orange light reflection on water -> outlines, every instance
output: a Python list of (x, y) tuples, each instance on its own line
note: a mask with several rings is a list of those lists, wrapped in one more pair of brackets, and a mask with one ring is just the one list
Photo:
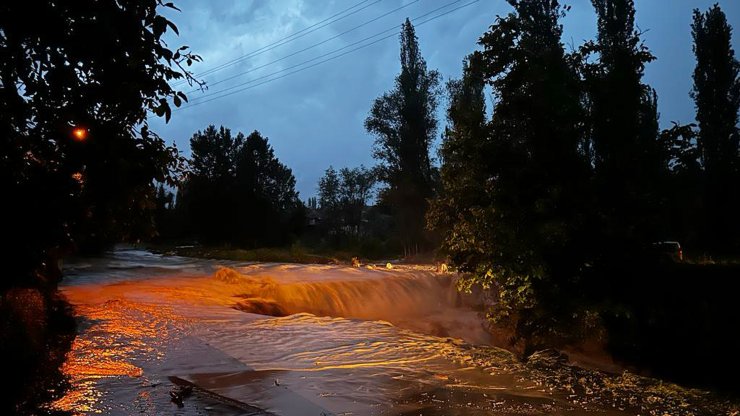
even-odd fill
[(159, 347), (170, 335), (170, 329), (166, 323), (171, 312), (166, 308), (151, 306), (119, 300), (114, 300), (96, 305), (78, 305), (75, 309), (76, 314), (82, 318), (79, 334), (74, 341), (62, 370), (69, 378), (72, 387), (64, 396), (51, 406), (56, 409), (70, 412), (74, 414), (107, 413), (108, 409), (100, 402), (105, 390), (101, 386), (101, 380), (112, 378), (140, 378), (143, 374), (143, 370), (136, 362), (143, 357), (158, 358), (162, 353)]

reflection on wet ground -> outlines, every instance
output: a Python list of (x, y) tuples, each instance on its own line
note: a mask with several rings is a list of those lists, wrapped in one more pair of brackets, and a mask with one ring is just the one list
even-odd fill
[[(487, 335), (477, 314), (454, 291), (450, 276), (418, 268), (387, 270), (352, 269), (338, 266), (248, 265), (155, 256), (141, 251), (113, 252), (112, 258), (72, 265), (64, 291), (80, 318), (80, 331), (64, 369), (75, 387), (55, 406), (81, 414), (166, 414), (395, 415), (529, 415), (552, 414), (577, 415), (731, 415), (739, 408), (702, 392), (687, 390), (630, 374), (608, 375), (565, 365), (544, 353), (523, 364), (505, 350), (480, 345)], [(246, 299), (278, 305), (284, 318), (247, 313), (237, 306)], [(178, 407), (171, 399), (174, 383), (195, 386), (194, 393)]]

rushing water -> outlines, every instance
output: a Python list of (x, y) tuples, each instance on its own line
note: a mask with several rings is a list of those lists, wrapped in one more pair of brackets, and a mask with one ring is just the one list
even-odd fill
[[(544, 353), (523, 364), (506, 351), (485, 345), (492, 341), (471, 297), (459, 295), (454, 288), (454, 276), (422, 267), (397, 266), (392, 269), (280, 264), (249, 264), (164, 257), (138, 250), (118, 250), (101, 259), (79, 261), (67, 266), (64, 291), (80, 319), (80, 331), (64, 368), (74, 387), (54, 407), (80, 414), (228, 414), (329, 415), (529, 415), (552, 414), (575, 415), (737, 415), (738, 407), (699, 391), (692, 391), (629, 374), (611, 375), (571, 367)], [(193, 394), (183, 399), (182, 408), (171, 401), (170, 393), (179, 391), (175, 384), (195, 386)]]

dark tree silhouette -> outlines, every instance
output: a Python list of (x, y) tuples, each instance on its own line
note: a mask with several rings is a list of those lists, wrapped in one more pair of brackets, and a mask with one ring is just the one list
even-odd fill
[(324, 232), (334, 236), (333, 240), (336, 244), (342, 225), (341, 218), (340, 191), (341, 183), (339, 175), (333, 166), (329, 166), (319, 181), (318, 188), (318, 203), (321, 210), (323, 219), (322, 226)]
[(308, 198), (306, 205), (307, 208), (313, 210), (318, 210), (319, 206), (317, 197), (312, 197)]
[[(162, 2), (149, 1), (99, 4), (85, 1), (66, 4), (42, 1), (5, 3), (0, 8), (0, 110), (1, 148), (0, 174), (4, 198), (15, 203), (6, 206), (10, 211), (4, 217), (7, 241), (12, 241), (6, 254), (15, 260), (0, 286), (36, 279), (35, 269), (40, 266), (51, 249), (84, 242), (82, 236), (104, 241), (121, 237), (140, 238), (152, 230), (150, 218), (154, 193), (153, 179), (166, 181), (176, 153), (146, 127), (147, 111), (169, 116), (168, 99), (182, 100), (185, 96), (171, 88), (168, 82), (183, 78), (179, 65), (196, 57), (168, 49), (160, 39), (167, 29), (177, 30), (174, 25), (156, 12)], [(79, 137), (73, 135), (73, 127), (80, 127)]]
[(235, 164), (235, 191), (239, 202), (236, 223), (241, 225), (240, 232), (235, 241), (255, 247), (266, 245), (275, 246), (288, 243), (290, 238), (300, 231), (303, 221), (303, 205), (295, 188), (296, 182), (291, 170), (279, 161), (267, 139), (255, 130), (246, 139), (244, 144), (237, 152)]
[(302, 225), (302, 205), (295, 190), (295, 180), (291, 171), (276, 158), (268, 140), (256, 131), (245, 137), (241, 132), (233, 137), (229, 128), (210, 126), (203, 131), (196, 132), (191, 139), (192, 158), (190, 162), (190, 169), (182, 186), (179, 207), (191, 228), (192, 233), (205, 243), (226, 243), (252, 247), (280, 245), (286, 243), (292, 234), (297, 233)]
[(442, 251), (450, 254), (455, 265), (468, 265), (471, 270), (484, 262), (487, 254), (480, 243), (487, 241), (488, 229), (480, 226), (486, 209), (491, 205), (489, 176), (493, 169), (490, 165), (491, 146), (490, 129), (486, 115), (486, 103), (484, 94), (486, 82), (483, 72), (483, 54), (475, 53), (467, 58), (463, 64), (463, 78), (459, 80), (452, 80), (447, 83), (449, 106), (447, 110), (448, 125), (445, 129), (440, 150), (441, 164), (441, 192), (432, 202), (428, 216), (429, 227), (438, 230), (443, 237), (441, 247)]
[(196, 132), (190, 140), (191, 156), (189, 169), (178, 199), (179, 208), (184, 211), (185, 225), (188, 231), (207, 243), (220, 243), (232, 241), (236, 236), (237, 227), (233, 222), (237, 214), (237, 194), (234, 186), (235, 168), (237, 155), (245, 140), (244, 135), (240, 133), (234, 137), (229, 129), (222, 127), (218, 129), (211, 125), (203, 131)]
[[(599, 38), (568, 55), (563, 50), (559, 20), (568, 9), (555, 0), (508, 0), (515, 12), (499, 18), (479, 42), (484, 47), (465, 61), (462, 79), (448, 83), (450, 106), (441, 151), (441, 190), (431, 206), (427, 221), (443, 235), (442, 248), (459, 271), (462, 288), (478, 285), (490, 290), (493, 321), (511, 324), (525, 355), (534, 348), (573, 342), (583, 335), (591, 341), (604, 342), (616, 357), (681, 380), (737, 386), (736, 362), (724, 358), (740, 344), (736, 332), (728, 331), (738, 314), (726, 293), (735, 293), (737, 266), (682, 263), (667, 256), (657, 239), (681, 234), (692, 241), (703, 224), (694, 220), (703, 203), (718, 210), (720, 201), (732, 204), (733, 192), (738, 190), (733, 164), (737, 159), (737, 65), (729, 45), (729, 27), (716, 7), (706, 14), (696, 14), (695, 36), (702, 45), (697, 47), (697, 107), (710, 131), (697, 133), (695, 125), (678, 125), (658, 133), (655, 92), (641, 81), (645, 65), (653, 59), (634, 29), (634, 3), (629, 0), (593, 0), (598, 16)], [(719, 219), (713, 225), (728, 228), (720, 243), (730, 245), (729, 233), (737, 223), (737, 207), (732, 212), (712, 211)], [(493, 89), (493, 112), (487, 121), (484, 93), (486, 83)], [(723, 166), (710, 185), (706, 183), (712, 162)], [(707, 359), (726, 370), (707, 375)], [(700, 342), (686, 342), (686, 334), (699, 334)], [(713, 154), (707, 167), (700, 152)], [(702, 186), (718, 199), (703, 197)]]
[[(482, 125), (483, 108), (481, 80), (474, 59), (469, 62), (463, 81), (451, 84), (452, 98), (449, 113), (452, 122), (443, 146), (445, 188), (439, 203), (444, 218), (432, 218), (450, 228), (444, 244), (456, 266), (468, 274), (464, 282), (496, 288), (499, 294), (494, 312), (496, 318), (506, 318), (516, 310), (520, 332), (533, 340), (539, 331), (554, 331), (559, 318), (559, 325), (572, 321), (572, 314), (557, 313), (579, 298), (576, 283), (583, 265), (582, 243), (580, 233), (588, 175), (587, 161), (580, 151), (583, 113), (577, 74), (567, 60), (560, 40), (562, 31), (559, 21), (565, 10), (557, 1), (541, 0), (523, 2), (511, 0), (515, 12), (499, 18), (479, 42), (484, 48), (481, 61), (483, 77), (493, 88), (496, 97), (492, 120), (487, 127)], [(465, 167), (461, 166), (466, 158), (471, 162)], [(469, 172), (456, 175), (463, 168)]]
[(740, 185), (740, 131), (738, 127), (740, 108), (740, 65), (731, 46), (732, 29), (719, 5), (714, 5), (705, 14), (695, 9), (692, 32), (697, 63), (693, 76), (694, 84), (692, 95), (695, 100), (699, 130), (697, 141), (700, 160), (704, 171), (703, 180), (705, 208), (700, 223), (703, 227), (702, 243), (708, 250), (720, 253), (730, 253), (740, 248)]
[(358, 236), (362, 234), (363, 213), (366, 207), (375, 183), (375, 177), (374, 172), (362, 166), (355, 168), (342, 168), (340, 171), (341, 184), (340, 189), (340, 202), (342, 209), (342, 218), (348, 233)]
[(342, 168), (338, 173), (331, 165), (325, 172), (324, 176), (320, 179), (318, 187), (319, 196), (318, 201), (323, 219), (322, 228), (323, 233), (329, 235), (335, 247), (341, 244), (342, 235), (357, 237), (362, 233), (363, 215), (375, 183), (375, 176), (373, 172), (363, 166), (355, 168)]
[(157, 232), (155, 239), (164, 236), (172, 235), (177, 233), (176, 227), (175, 214), (175, 204), (174, 193), (166, 189), (164, 184), (159, 184), (156, 191), (154, 221), (156, 226)]
[[(33, 0), (0, 3), (0, 191), (5, 202), (2, 220), (4, 271), (0, 284), (0, 352), (6, 377), (13, 380), (2, 395), (0, 414), (36, 413), (32, 406), (50, 395), (55, 378), (43, 371), (55, 367), (64, 356), (63, 344), (57, 334), (62, 305), (52, 297), (60, 275), (58, 260), (66, 253), (83, 246), (99, 248), (101, 242), (147, 237), (153, 230), (152, 214), (155, 207), (155, 181), (169, 181), (171, 169), (177, 163), (176, 152), (146, 127), (149, 111), (170, 118), (169, 99), (178, 105), (187, 97), (170, 86), (170, 82), (188, 76), (181, 66), (198, 59), (183, 48), (171, 51), (161, 38), (167, 29), (177, 32), (175, 25), (160, 14), (161, 8), (174, 8), (173, 4), (155, 0), (104, 2), (85, 0), (70, 2)], [(20, 309), (35, 322), (23, 321)]]
[(598, 54), (598, 61), (585, 67), (585, 81), (591, 109), (590, 120), (593, 162), (595, 170), (596, 201), (601, 216), (599, 228), (616, 247), (628, 247), (664, 237), (658, 234), (660, 209), (660, 196), (657, 191), (660, 175), (660, 150), (658, 140), (657, 96), (654, 90), (642, 82), (645, 65), (655, 59), (648, 49), (642, 43), (639, 32), (635, 30), (635, 9), (633, 0), (592, 0), (598, 19), (598, 37), (596, 42), (588, 42), (582, 50)]
[(380, 162), (378, 169), (379, 177), (388, 187), (381, 192), (381, 198), (395, 209), (397, 234), (407, 254), (425, 244), (424, 221), (428, 198), (432, 197), (436, 174), (431, 162), (430, 148), (437, 131), (436, 111), (438, 98), (439, 73), (429, 70), (421, 54), (413, 25), (407, 19), (402, 28), (400, 37), (401, 55), (401, 72), (396, 78), (394, 89), (376, 99), (365, 122), (366, 130), (375, 135), (374, 157)]

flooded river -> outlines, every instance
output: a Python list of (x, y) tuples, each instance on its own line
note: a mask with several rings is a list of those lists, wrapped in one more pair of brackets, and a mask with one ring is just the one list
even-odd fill
[(65, 268), (64, 294), (74, 306), (80, 329), (64, 368), (73, 385), (69, 392), (53, 406), (76, 414), (283, 415), (637, 415), (738, 415), (738, 407), (714, 396), (627, 373), (612, 375), (573, 367), (544, 352), (524, 364), (504, 350), (488, 346), (492, 341), (473, 298), (456, 293), (453, 274), (440, 274), (427, 267), (397, 266), (393, 268), (241, 263), (161, 256), (138, 250), (117, 250), (102, 258), (76, 261)]

